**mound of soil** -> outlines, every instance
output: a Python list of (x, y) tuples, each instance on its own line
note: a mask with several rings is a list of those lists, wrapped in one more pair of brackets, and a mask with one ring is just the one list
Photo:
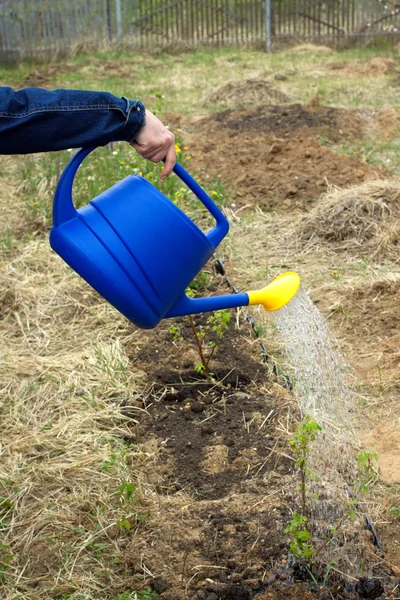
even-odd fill
[(214, 92), (206, 99), (206, 104), (210, 104), (230, 106), (237, 108), (260, 104), (267, 105), (272, 105), (289, 101), (288, 96), (273, 86), (268, 81), (258, 78), (230, 82)]
[(368, 256), (398, 254), (400, 242), (400, 183), (395, 180), (369, 183), (341, 190), (333, 190), (322, 198), (319, 203), (311, 212), (304, 216), (299, 225), (298, 232), (300, 238), (307, 241), (313, 238), (319, 238), (347, 250), (349, 247), (362, 248), (363, 253), (368, 249)]
[(335, 141), (346, 138), (362, 138), (362, 124), (356, 112), (319, 106), (318, 99), (308, 107), (297, 105), (261, 107), (251, 111), (225, 111), (208, 117), (197, 124), (191, 143), (194, 163), (205, 181), (209, 173), (218, 173), (229, 192), (235, 206), (257, 205), (267, 209), (284, 210), (308, 210), (328, 188), (329, 184), (342, 187), (367, 181), (383, 175), (381, 168), (368, 165), (357, 159), (336, 153), (320, 143), (323, 138)]
[(66, 73), (74, 73), (80, 69), (80, 65), (65, 63), (61, 65), (44, 65), (39, 68), (36, 68), (26, 76), (22, 83), (22, 87), (47, 87), (55, 76)]

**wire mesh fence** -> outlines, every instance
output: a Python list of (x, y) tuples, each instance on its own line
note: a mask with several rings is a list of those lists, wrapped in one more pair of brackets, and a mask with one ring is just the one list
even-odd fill
[(148, 48), (183, 45), (190, 46), (211, 44), (220, 45), (257, 45), (269, 48), (277, 43), (293, 39), (334, 40), (357, 40), (378, 36), (394, 37), (400, 29), (400, 5), (396, 1), (368, 0), (0, 0), (0, 61), (11, 61), (26, 57), (41, 57), (50, 58), (60, 52), (72, 52), (84, 45), (98, 48), (107, 45), (126, 45), (139, 48)]

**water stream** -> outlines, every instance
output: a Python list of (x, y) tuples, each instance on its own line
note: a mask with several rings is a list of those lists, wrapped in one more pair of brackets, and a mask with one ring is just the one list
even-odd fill
[(273, 318), (286, 354), (287, 369), (293, 381), (294, 393), (299, 405), (302, 417), (309, 414), (322, 426), (322, 434), (314, 445), (311, 458), (314, 468), (326, 476), (328, 471), (340, 472), (347, 480), (351, 479), (354, 463), (354, 453), (355, 441), (353, 425), (353, 418), (355, 405), (354, 378), (353, 372), (342, 356), (336, 339), (330, 330), (325, 320), (304, 289), (301, 287), (291, 302), (273, 314)]

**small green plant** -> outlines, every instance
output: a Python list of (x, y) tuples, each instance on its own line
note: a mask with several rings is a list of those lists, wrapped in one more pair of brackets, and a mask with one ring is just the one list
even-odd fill
[(372, 485), (377, 481), (378, 475), (377, 465), (378, 459), (378, 455), (368, 450), (362, 450), (357, 456), (358, 469), (357, 490), (358, 493), (367, 493)]
[(132, 528), (131, 522), (129, 520), (126, 516), (123, 516), (115, 522), (118, 528), (122, 531), (126, 531), (130, 532)]
[(136, 487), (132, 482), (124, 481), (123, 481), (120, 486), (119, 491), (118, 489), (118, 494), (121, 501), (132, 502), (134, 502), (136, 498)]
[(183, 339), (181, 335), (180, 327), (175, 325), (171, 325), (169, 328), (169, 332), (173, 338), (174, 341), (180, 341)]
[(140, 600), (156, 600), (160, 596), (149, 586), (141, 590), (136, 592), (137, 599)]
[(389, 510), (389, 514), (396, 519), (400, 519), (400, 505), (395, 505), (397, 506), (391, 506)]
[(188, 286), (190, 290), (197, 291), (204, 291), (208, 289), (210, 282), (210, 275), (204, 271), (203, 270), (198, 273), (198, 274), (194, 280)]
[(308, 528), (308, 522), (306, 517), (298, 513), (293, 513), (291, 521), (287, 526), (284, 531), (291, 536), (290, 550), (295, 556), (309, 560), (313, 555), (315, 550), (311, 540), (311, 534)]
[(196, 372), (203, 373), (209, 378), (211, 374), (209, 365), (217, 346), (216, 340), (209, 340), (209, 335), (213, 333), (219, 338), (222, 339), (225, 333), (228, 328), (231, 317), (231, 314), (227, 310), (223, 309), (214, 312), (207, 320), (205, 325), (201, 325), (197, 330), (195, 324), (193, 317), (189, 316), (190, 323), (196, 344), (197, 351), (201, 361), (195, 365)]
[(10, 546), (6, 545), (0, 540), (0, 586), (6, 584), (6, 576), (10, 562), (12, 561), (13, 556), (10, 551)]
[(312, 418), (308, 415), (306, 415), (303, 421), (298, 426), (293, 436), (289, 442), (289, 444), (296, 458), (295, 466), (298, 468), (300, 477), (300, 483), (301, 503), (302, 515), (306, 515), (307, 509), (306, 493), (307, 491), (307, 479), (311, 474), (311, 472), (307, 466), (307, 461), (311, 448), (311, 444), (317, 437), (322, 427)]

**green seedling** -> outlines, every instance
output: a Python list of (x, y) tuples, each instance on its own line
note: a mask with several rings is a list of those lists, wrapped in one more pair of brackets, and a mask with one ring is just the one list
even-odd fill
[(202, 374), (204, 373), (208, 379), (211, 375), (209, 365), (211, 360), (216, 350), (217, 344), (214, 340), (209, 340), (209, 335), (213, 333), (219, 338), (222, 339), (225, 333), (228, 328), (231, 317), (231, 314), (227, 310), (223, 309), (214, 312), (207, 320), (205, 325), (201, 325), (197, 330), (195, 324), (193, 317), (189, 316), (191, 328), (196, 344), (196, 348), (201, 361), (195, 365), (195, 371)]
[(204, 271), (200, 271), (196, 277), (189, 285), (189, 289), (197, 292), (200, 291), (204, 291), (208, 289), (210, 282), (210, 278), (209, 274)]
[(136, 491), (137, 491), (136, 487), (132, 482), (124, 481), (123, 481), (120, 486), (119, 491), (118, 489), (118, 494), (121, 501), (130, 502), (134, 502), (136, 498)]
[(389, 514), (396, 519), (400, 519), (400, 505), (396, 505), (398, 506), (392, 506), (389, 510)]
[(122, 531), (126, 531), (130, 532), (132, 528), (132, 526), (130, 522), (127, 518), (126, 516), (122, 516), (120, 520), (119, 518), (116, 522), (117, 527)]
[(293, 436), (289, 442), (290, 447), (296, 458), (295, 466), (299, 469), (302, 516), (306, 514), (307, 510), (306, 491), (307, 493), (307, 478), (313, 475), (307, 466), (307, 461), (311, 448), (311, 444), (317, 437), (322, 427), (313, 419), (308, 415), (306, 415), (303, 421), (298, 426)]
[(358, 471), (359, 475), (357, 481), (357, 493), (367, 493), (372, 485), (377, 481), (378, 475), (377, 465), (378, 459), (378, 455), (368, 450), (363, 450), (357, 455)]
[(6, 584), (6, 576), (9, 566), (9, 565), (12, 560), (13, 556), (10, 551), (10, 546), (6, 545), (0, 540), (0, 586)]
[(174, 341), (180, 341), (183, 339), (181, 335), (180, 327), (175, 325), (171, 325), (169, 328), (169, 332), (173, 338)]

